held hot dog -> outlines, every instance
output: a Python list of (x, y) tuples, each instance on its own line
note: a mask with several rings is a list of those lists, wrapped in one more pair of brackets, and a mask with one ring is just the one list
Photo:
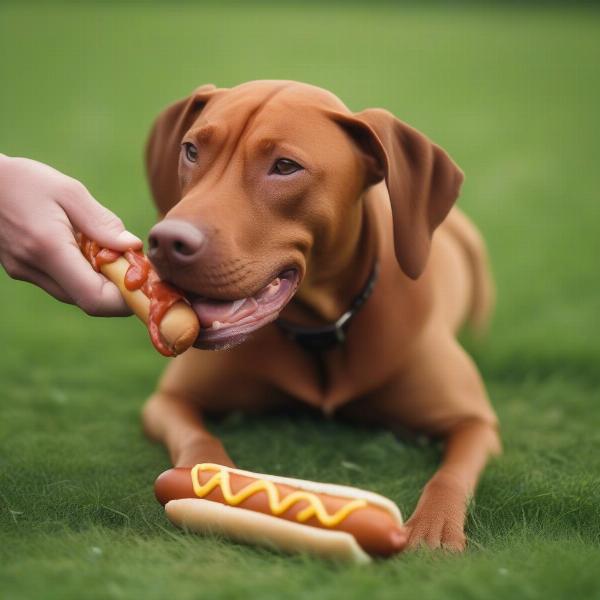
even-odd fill
[(171, 285), (161, 281), (145, 256), (141, 253), (130, 249), (123, 253), (100, 247), (97, 243), (78, 233), (77, 238), (80, 249), (93, 268), (104, 275), (118, 287), (126, 302), (135, 314), (147, 325), (152, 343), (159, 352), (165, 356), (175, 356), (187, 350), (194, 342), (198, 336), (200, 328), (198, 318), (179, 291)]
[(267, 544), (286, 551), (306, 551), (330, 558), (368, 563), (370, 556), (389, 556), (403, 549), (405, 540), (400, 512), (395, 504), (382, 496), (354, 488), (259, 474), (208, 463), (204, 463), (191, 468), (174, 468), (162, 474), (155, 483), (156, 498), (165, 506), (168, 518), (177, 525), (201, 532), (216, 531), (242, 541)]

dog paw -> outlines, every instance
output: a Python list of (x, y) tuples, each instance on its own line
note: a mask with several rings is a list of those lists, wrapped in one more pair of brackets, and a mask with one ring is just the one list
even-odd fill
[(466, 540), (462, 525), (441, 515), (433, 515), (429, 517), (425, 517), (415, 514), (415, 518), (411, 518), (406, 525), (409, 532), (408, 542), (406, 548), (408, 550), (414, 550), (422, 547), (426, 547), (430, 549), (441, 549), (453, 552), (461, 552), (465, 550), (466, 546)]
[(454, 480), (443, 477), (435, 477), (426, 486), (414, 512), (406, 524), (408, 535), (407, 550), (425, 547), (432, 549), (441, 549), (453, 552), (463, 552), (466, 546), (464, 527), (466, 513), (467, 495), (461, 485)]

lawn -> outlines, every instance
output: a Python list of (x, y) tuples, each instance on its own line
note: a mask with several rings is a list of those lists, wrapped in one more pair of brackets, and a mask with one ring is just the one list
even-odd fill
[[(142, 170), (141, 151), (152, 118), (167, 103), (205, 82), (226, 86), (257, 78), (298, 79), (332, 89), (355, 110), (374, 105), (388, 108), (447, 148), (467, 174), (461, 204), (479, 225), (488, 241), (499, 290), (499, 306), (488, 341), (468, 346), (480, 366), (502, 424), (505, 452), (485, 473), (468, 522), (469, 550), (459, 557), (421, 552), (360, 568), (335, 566), (305, 557), (288, 557), (219, 540), (186, 535), (170, 526), (152, 495), (152, 480), (169, 465), (165, 451), (142, 437), (138, 412), (164, 364), (135, 320), (93, 319), (1, 274), (0, 449), (0, 598), (335, 598), (600, 598), (600, 323), (598, 160), (600, 153), (600, 13), (588, 8), (459, 5), (321, 4), (251, 3), (203, 7), (196, 3), (0, 4), (0, 152), (40, 159), (82, 180), (100, 201), (119, 213), (132, 231), (145, 236), (154, 218)], [(213, 425), (240, 466), (255, 470), (357, 485), (391, 496), (408, 516), (439, 458), (437, 446), (400, 442), (382, 430), (365, 430), (307, 415), (256, 417), (233, 416)]]

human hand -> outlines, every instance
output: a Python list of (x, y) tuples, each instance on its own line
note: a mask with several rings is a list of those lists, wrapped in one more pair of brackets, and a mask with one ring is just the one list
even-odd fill
[(118, 316), (130, 314), (130, 310), (125, 303), (117, 287), (100, 274), (96, 273), (80, 252), (74, 236), (76, 230), (104, 246), (117, 251), (141, 247), (142, 243), (137, 237), (125, 230), (120, 219), (96, 201), (82, 183), (42, 163), (24, 158), (13, 158), (0, 154), (0, 262), (10, 277), (37, 285), (59, 300), (77, 305), (89, 315), (100, 316)]

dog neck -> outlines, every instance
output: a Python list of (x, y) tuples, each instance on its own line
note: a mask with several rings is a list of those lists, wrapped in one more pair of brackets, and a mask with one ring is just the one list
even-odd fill
[[(309, 270), (318, 273), (318, 277), (307, 276), (291, 303), (282, 312), (282, 319), (288, 323), (302, 327), (321, 327), (333, 324), (352, 307), (355, 300), (362, 296), (368, 283), (374, 283), (376, 272), (374, 271), (377, 260), (378, 237), (373, 209), (370, 202), (363, 199), (357, 207), (354, 217), (355, 224), (346, 240), (346, 252), (343, 244), (334, 255), (339, 260), (331, 261), (323, 257), (315, 258), (309, 266)], [(320, 268), (322, 264), (336, 265), (328, 270)]]

